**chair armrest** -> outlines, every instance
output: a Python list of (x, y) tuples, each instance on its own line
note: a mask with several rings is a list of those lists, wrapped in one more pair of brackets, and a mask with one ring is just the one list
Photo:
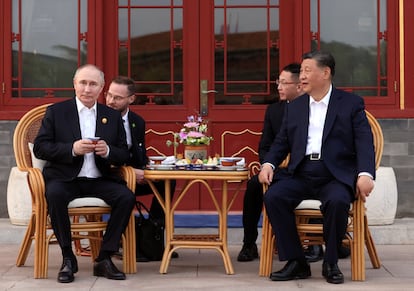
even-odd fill
[(129, 166), (122, 166), (120, 167), (119, 168), (119, 173), (121, 177), (125, 180), (128, 188), (134, 193), (135, 193), (136, 183), (136, 178), (135, 173), (133, 167)]
[(41, 170), (37, 168), (27, 168), (25, 169), (28, 173), (27, 177), (31, 195), (32, 199), (32, 206), (33, 210), (39, 211), (40, 209), (44, 209), (41, 211), (46, 211), (47, 207), (47, 204), (45, 194), (45, 184), (43, 176)]

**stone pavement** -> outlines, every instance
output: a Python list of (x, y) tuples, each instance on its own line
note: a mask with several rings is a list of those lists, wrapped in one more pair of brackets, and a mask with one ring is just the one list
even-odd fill
[[(235, 290), (239, 291), (248, 290), (374, 290), (414, 290), (414, 223), (414, 219), (406, 219), (398, 220), (392, 225), (380, 227), (375, 226), (370, 228), (373, 234), (382, 265), (380, 269), (373, 269), (367, 255), (366, 268), (366, 282), (351, 282), (350, 263), (349, 259), (340, 260), (339, 265), (345, 276), (345, 283), (340, 285), (334, 285), (326, 283), (321, 274), (321, 262), (311, 263), (312, 277), (305, 280), (297, 280), (285, 282), (272, 282), (267, 278), (258, 276), (259, 260), (243, 263), (237, 262), (236, 258), (241, 246), (241, 229), (229, 229), (229, 248), (235, 271), (235, 275), (226, 275), (220, 254), (216, 250), (178, 249), (179, 259), (173, 259), (166, 274), (162, 275), (158, 273), (160, 262), (137, 263), (138, 274), (128, 275), (126, 281), (114, 281), (92, 276), (92, 263), (89, 257), (78, 257), (79, 271), (76, 275), (74, 282), (69, 284), (60, 284), (56, 282), (57, 273), (61, 263), (60, 251), (57, 245), (51, 245), (49, 253), (49, 279), (33, 279), (33, 252), (30, 253), (25, 266), (21, 267), (15, 267), (15, 261), (21, 239), (24, 233), (25, 227), (11, 225), (7, 219), (0, 219), (0, 290), (64, 290), (146, 290)], [(274, 270), (281, 268), (284, 264), (274, 259)], [(114, 263), (121, 267), (123, 262), (114, 258)]]

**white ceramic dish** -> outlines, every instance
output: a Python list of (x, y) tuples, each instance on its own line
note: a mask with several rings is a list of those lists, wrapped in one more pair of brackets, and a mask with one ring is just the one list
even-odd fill
[(233, 171), (237, 169), (239, 167), (235, 166), (224, 166), (220, 165), (216, 167), (218, 168), (217, 169), (225, 171)]
[(175, 165), (169, 165), (159, 164), (156, 164), (148, 166), (148, 169), (159, 170), (171, 170), (175, 168)]
[(227, 161), (236, 163), (242, 160), (242, 158), (240, 157), (222, 157), (221, 156), (220, 161)]
[(166, 157), (164, 156), (149, 156), (148, 158), (153, 161), (162, 161), (166, 159)]

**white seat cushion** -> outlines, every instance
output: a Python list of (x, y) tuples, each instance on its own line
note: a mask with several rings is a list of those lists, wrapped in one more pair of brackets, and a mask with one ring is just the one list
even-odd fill
[(295, 208), (298, 209), (315, 209), (320, 210), (320, 208), (321, 202), (318, 200), (306, 199), (308, 200), (304, 200)]
[(109, 207), (109, 205), (105, 203), (102, 199), (91, 197), (86, 197), (84, 198), (78, 198), (73, 200), (69, 203), (68, 208), (83, 207)]
[(43, 170), (44, 165), (46, 164), (46, 160), (42, 160), (37, 158), (36, 157), (33, 152), (33, 148), (34, 144), (29, 142), (28, 144), (31, 156), (32, 162), (33, 169), (34, 168), (40, 168), (38, 169)]

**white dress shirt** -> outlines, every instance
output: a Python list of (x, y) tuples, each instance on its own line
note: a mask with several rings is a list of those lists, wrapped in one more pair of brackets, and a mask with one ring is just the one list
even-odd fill
[[(86, 138), (95, 136), (96, 128), (96, 102), (92, 108), (88, 108), (82, 104), (76, 96), (76, 103), (79, 116), (79, 120), (81, 132), (82, 139), (86, 139)], [(81, 169), (77, 177), (83, 177), (94, 178), (101, 177), (101, 173), (96, 166), (94, 156), (94, 152), (88, 153), (84, 155), (84, 161)]]
[(309, 119), (308, 134), (306, 150), (306, 155), (310, 154), (315, 153), (321, 154), (322, 138), (326, 115), (332, 89), (332, 84), (327, 93), (320, 101), (316, 101), (311, 95), (309, 101)]

